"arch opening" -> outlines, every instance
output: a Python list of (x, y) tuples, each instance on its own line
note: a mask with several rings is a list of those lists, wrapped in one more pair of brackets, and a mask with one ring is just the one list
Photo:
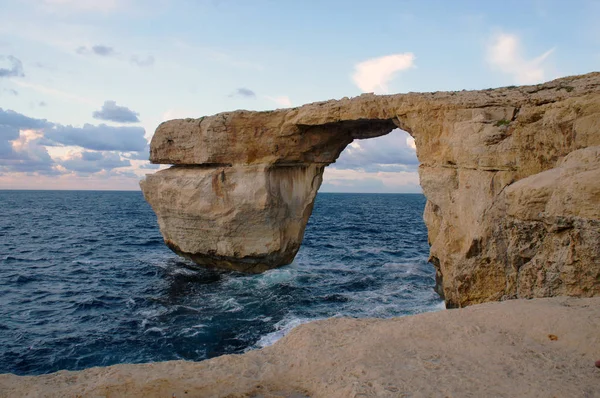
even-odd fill
[(355, 139), (343, 150), (335, 162), (325, 168), (322, 184), (316, 196), (312, 213), (308, 221), (300, 249), (291, 267), (310, 267), (314, 278), (332, 274), (339, 275), (328, 283), (333, 292), (348, 301), (342, 306), (347, 310), (353, 307), (367, 306), (366, 301), (376, 308), (368, 316), (392, 316), (429, 310), (441, 306), (443, 301), (436, 289), (436, 269), (429, 261), (428, 231), (423, 219), (426, 201), (420, 187), (418, 172), (419, 163), (413, 137), (405, 131), (395, 128), (389, 133), (371, 138)]
[(360, 138), (353, 140), (341, 153), (337, 160), (325, 168), (323, 182), (319, 191), (324, 192), (355, 193), (421, 193), (418, 172), (419, 163), (416, 153), (415, 139), (407, 132), (396, 127), (389, 133), (371, 138), (369, 134), (358, 135)]

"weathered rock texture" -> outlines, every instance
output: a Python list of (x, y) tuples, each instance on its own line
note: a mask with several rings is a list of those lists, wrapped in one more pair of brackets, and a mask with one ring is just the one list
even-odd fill
[(600, 357), (600, 298), (552, 298), (531, 300), (515, 300), (392, 319), (330, 319), (299, 326), (273, 346), (239, 355), (228, 355), (197, 363), (180, 361), (135, 365), (120, 365), (30, 377), (0, 374), (0, 397), (290, 397), (338, 398), (363, 397), (600, 397), (600, 370), (593, 365)]
[(437, 270), (438, 288), (450, 308), (491, 300), (562, 295), (589, 296), (600, 295), (600, 72), (586, 75), (560, 79), (541, 85), (472, 91), (376, 96), (370, 94), (268, 112), (235, 111), (197, 119), (172, 120), (159, 126), (151, 144), (151, 162), (176, 165), (148, 177), (141, 184), (145, 196), (157, 214), (164, 239), (173, 250), (201, 264), (257, 272), (290, 262), (298, 250), (325, 165), (332, 163), (352, 140), (381, 136), (398, 127), (415, 137), (421, 183), (427, 202), (424, 218), (429, 232), (431, 259)]

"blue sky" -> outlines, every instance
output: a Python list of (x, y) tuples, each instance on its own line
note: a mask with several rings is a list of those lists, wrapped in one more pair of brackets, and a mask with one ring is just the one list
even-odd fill
[[(205, 1), (161, 0), (0, 0), (0, 188), (50, 189), (137, 189), (140, 177), (157, 169), (147, 163), (147, 144), (159, 122), (173, 118), (198, 117), (235, 109), (265, 110), (373, 92), (380, 93), (473, 89), (542, 82), (563, 76), (600, 70), (600, 0), (546, 1), (373, 1), (209, 0)], [(353, 143), (335, 164), (327, 168), (322, 190), (356, 192), (419, 192), (413, 141), (403, 132), (395, 132), (388, 136)]]

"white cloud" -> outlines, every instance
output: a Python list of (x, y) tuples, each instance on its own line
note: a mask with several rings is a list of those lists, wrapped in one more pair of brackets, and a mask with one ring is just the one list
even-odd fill
[(17, 138), (10, 143), (12, 147), (12, 151), (4, 156), (0, 156), (0, 172), (6, 172), (27, 173), (39, 175), (53, 175), (58, 173), (55, 167), (53, 160), (44, 146), (40, 144), (40, 140), (43, 136), (39, 131), (33, 130), (22, 130)]
[(289, 97), (287, 96), (276, 96), (278, 97), (265, 96), (265, 98), (276, 103), (281, 106), (286, 107), (291, 107), (292, 103)]
[(101, 109), (93, 112), (93, 117), (97, 119), (114, 122), (121, 123), (136, 123), (140, 122), (139, 117), (139, 113), (132, 110), (127, 107), (123, 106), (117, 106), (116, 101), (106, 100), (103, 105)]
[(355, 71), (352, 77), (355, 84), (364, 92), (388, 93), (388, 88), (387, 84), (393, 79), (395, 74), (400, 71), (406, 70), (415, 66), (414, 62), (416, 58), (413, 53), (400, 53), (367, 60), (355, 65)]
[(493, 37), (488, 45), (487, 52), (487, 60), (490, 65), (504, 73), (512, 75), (517, 84), (533, 84), (545, 81), (545, 70), (543, 63), (554, 50), (554, 47), (534, 59), (528, 60), (524, 57), (520, 38), (516, 34), (499, 33)]
[(358, 141), (354, 141), (348, 145), (347, 151), (357, 150), (361, 150), (362, 148)]

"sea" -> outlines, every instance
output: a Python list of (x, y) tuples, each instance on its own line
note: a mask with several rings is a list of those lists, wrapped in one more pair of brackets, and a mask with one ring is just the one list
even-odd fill
[(140, 192), (82, 191), (0, 191), (0, 373), (31, 375), (124, 363), (140, 363), (183, 359), (197, 361), (226, 354), (236, 354), (271, 345), (296, 326), (309, 321), (331, 317), (386, 318), (444, 309), (443, 302), (434, 291), (435, 270), (427, 261), (428, 253), (427, 233), (422, 217), (426, 198), (420, 194), (349, 194), (319, 193), (300, 249), (293, 263), (258, 275), (195, 268), (194, 264), (173, 254), (164, 244), (154, 214)]

